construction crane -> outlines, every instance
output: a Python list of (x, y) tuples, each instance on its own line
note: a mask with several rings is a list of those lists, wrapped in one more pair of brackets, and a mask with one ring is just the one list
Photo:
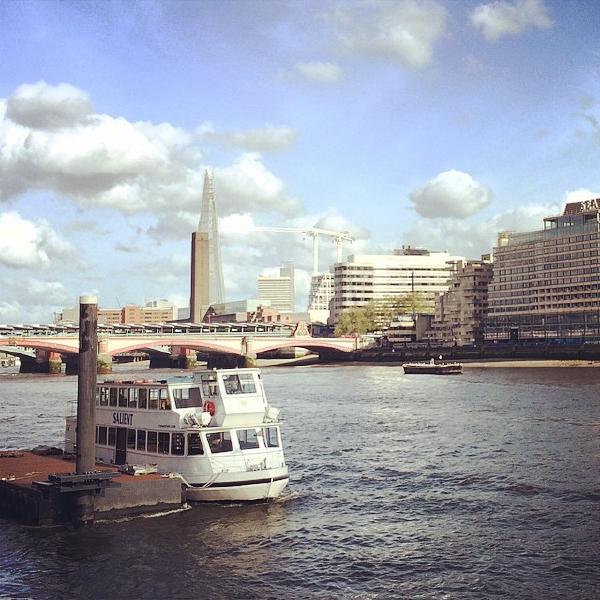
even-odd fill
[(336, 245), (336, 256), (337, 262), (341, 262), (342, 258), (342, 241), (354, 242), (354, 238), (346, 231), (335, 231), (312, 227), (301, 228), (291, 227), (253, 227), (254, 231), (274, 232), (283, 233), (300, 233), (309, 236), (313, 238), (313, 275), (319, 274), (319, 236), (331, 237)]

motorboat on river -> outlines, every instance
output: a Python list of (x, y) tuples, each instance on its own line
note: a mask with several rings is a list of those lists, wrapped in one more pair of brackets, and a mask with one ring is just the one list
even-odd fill
[[(150, 465), (160, 473), (177, 474), (187, 487), (187, 498), (193, 501), (213, 501), (262, 500), (278, 497), (290, 479), (283, 453), (278, 409), (268, 405), (259, 369), (240, 369), (198, 371), (193, 377), (176, 377), (163, 380), (107, 381), (96, 384), (96, 460), (101, 463), (143, 468)], [(66, 424), (65, 452), (75, 452), (76, 416), (68, 416)]]
[(429, 374), (446, 375), (461, 374), (463, 367), (462, 363), (452, 362), (437, 362), (437, 364), (433, 358), (428, 362), (423, 362), (407, 363), (403, 364), (403, 369), (406, 374)]

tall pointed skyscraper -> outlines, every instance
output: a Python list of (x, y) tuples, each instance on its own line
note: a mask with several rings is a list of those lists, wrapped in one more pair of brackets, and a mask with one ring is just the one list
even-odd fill
[(191, 254), (191, 283), (190, 306), (190, 321), (200, 323), (208, 306), (212, 304), (224, 303), (225, 299), (217, 215), (212, 174), (206, 169), (204, 180), (201, 214), (197, 231), (192, 233)]

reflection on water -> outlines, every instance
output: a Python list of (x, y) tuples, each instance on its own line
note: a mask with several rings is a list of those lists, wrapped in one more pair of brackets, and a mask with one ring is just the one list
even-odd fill
[[(282, 409), (285, 448), (292, 478), (284, 497), (269, 504), (200, 505), (159, 518), (100, 523), (88, 531), (30, 528), (0, 520), (0, 595), (38, 597), (140, 598), (490, 598), (595, 598), (600, 584), (596, 558), (600, 549), (599, 400), (600, 371), (593, 369), (469, 369), (461, 377), (406, 376), (391, 366), (351, 366), (264, 370), (265, 387), (272, 403)], [(18, 447), (57, 443), (63, 438), (63, 416), (77, 389), (75, 377), (20, 376), (0, 379), (0, 446)]]

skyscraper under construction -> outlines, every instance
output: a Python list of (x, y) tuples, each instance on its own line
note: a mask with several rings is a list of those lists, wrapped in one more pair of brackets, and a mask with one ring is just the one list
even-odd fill
[(212, 304), (225, 302), (224, 286), (220, 250), (220, 242), (218, 228), (218, 220), (214, 192), (214, 186), (212, 173), (205, 170), (201, 214), (197, 231), (192, 233), (191, 247), (190, 322), (200, 322), (203, 318), (207, 308)]

